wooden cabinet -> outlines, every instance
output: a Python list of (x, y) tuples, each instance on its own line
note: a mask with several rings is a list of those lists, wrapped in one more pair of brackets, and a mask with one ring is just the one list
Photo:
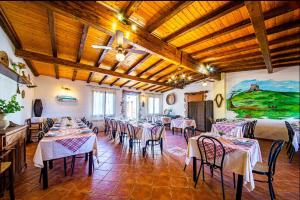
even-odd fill
[(205, 132), (207, 132), (211, 131), (211, 127), (212, 125), (210, 119), (213, 119), (213, 101), (202, 101), (198, 102), (188, 102), (188, 117), (195, 120), (196, 124), (197, 130)]
[(13, 170), (14, 174), (18, 174), (27, 166), (26, 163), (26, 136), (27, 126), (18, 126), (14, 127), (10, 127), (5, 130), (0, 130), (0, 135), (1, 139), (0, 148), (2, 150), (5, 148), (14, 148), (10, 157), (6, 158), (8, 160), (12, 162), (13, 166)]

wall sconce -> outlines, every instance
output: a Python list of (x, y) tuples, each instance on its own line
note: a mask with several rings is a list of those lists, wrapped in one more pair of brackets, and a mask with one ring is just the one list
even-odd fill
[(146, 98), (144, 94), (141, 94), (141, 100), (142, 104), (141, 102), (143, 108), (145, 105), (145, 100)]

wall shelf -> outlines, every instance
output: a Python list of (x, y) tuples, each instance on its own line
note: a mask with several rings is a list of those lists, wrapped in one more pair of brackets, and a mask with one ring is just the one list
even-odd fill
[(11, 69), (7, 67), (6, 67), (2, 64), (0, 62), (0, 73), (9, 78), (21, 84), (25, 84), (27, 85), (31, 84), (30, 81), (29, 81), (25, 78), (20, 75)]

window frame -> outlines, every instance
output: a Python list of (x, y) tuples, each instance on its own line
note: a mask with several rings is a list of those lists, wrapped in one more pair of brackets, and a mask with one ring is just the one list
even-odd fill
[[(115, 116), (116, 112), (116, 93), (114, 91), (108, 90), (93, 90), (92, 93), (92, 117), (96, 118), (99, 117), (106, 117), (106, 116), (110, 117)], [(103, 93), (104, 95), (104, 97), (103, 102), (104, 102), (102, 106), (103, 110), (103, 114), (98, 115), (94, 115), (94, 106), (95, 96), (94, 96), (96, 92)], [(109, 115), (108, 116), (107, 111), (106, 107), (107, 109), (106, 102), (108, 92), (109, 94), (113, 94), (113, 101), (112, 106), (113, 114)]]

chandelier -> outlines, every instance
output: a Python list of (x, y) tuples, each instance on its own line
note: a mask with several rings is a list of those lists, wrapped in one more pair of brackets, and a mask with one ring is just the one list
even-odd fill
[[(176, 73), (178, 74), (174, 74), (169, 77), (167, 83), (175, 87), (176, 88), (182, 88), (191, 82), (192, 78), (193, 77), (186, 75), (188, 74), (182, 73)], [(178, 68), (178, 71), (181, 71), (182, 69), (183, 68)]]

